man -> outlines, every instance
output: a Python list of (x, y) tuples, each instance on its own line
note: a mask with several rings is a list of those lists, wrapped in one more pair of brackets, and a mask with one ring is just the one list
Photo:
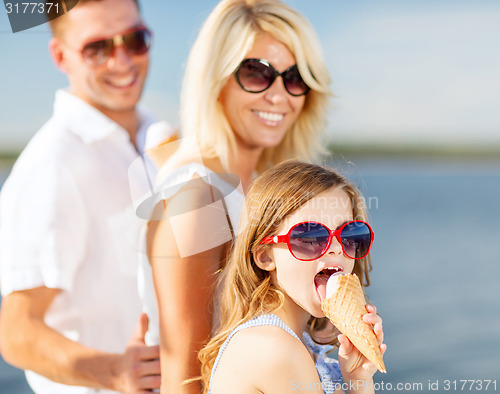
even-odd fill
[(3, 189), (0, 201), (0, 260), (3, 301), (0, 322), (0, 349), (6, 361), (26, 371), (27, 380), (36, 393), (102, 393), (111, 391), (141, 393), (160, 387), (159, 349), (143, 344), (148, 322), (146, 315), (141, 315), (136, 282), (138, 219), (134, 214), (129, 188), (128, 167), (139, 155), (144, 139), (144, 131), (151, 122), (146, 115), (136, 109), (148, 71), (150, 34), (143, 25), (136, 0), (80, 0), (79, 4), (65, 15), (53, 20), (51, 26), (54, 35), (49, 44), (50, 53), (57, 67), (68, 76), (70, 88), (56, 93), (53, 116), (34, 137), (21, 155)]

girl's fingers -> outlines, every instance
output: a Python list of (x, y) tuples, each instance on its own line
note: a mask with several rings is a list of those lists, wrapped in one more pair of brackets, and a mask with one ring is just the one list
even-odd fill
[(379, 345), (383, 343), (384, 335), (382, 323), (376, 323), (374, 326), (374, 332), (377, 338)]
[(387, 345), (385, 344), (381, 344), (380, 347), (381, 352), (382, 356), (386, 351), (387, 349)]
[(382, 318), (378, 315), (375, 313), (367, 313), (363, 315), (363, 321), (368, 324), (370, 324), (374, 326), (376, 324), (382, 324)]
[(378, 314), (372, 313), (366, 313), (368, 314), (364, 314), (362, 318), (365, 323), (374, 325), (378, 323), (382, 324), (382, 319)]
[[(339, 362), (341, 362), (343, 367), (347, 373), (350, 373), (361, 368), (365, 370), (371, 370), (376, 371), (376, 367), (359, 351), (345, 335), (341, 334), (337, 337), (340, 343), (340, 346), (338, 354), (339, 358)], [(380, 345), (380, 349), (382, 354), (385, 352), (386, 346), (384, 345)]]
[(352, 351), (354, 347), (350, 341), (345, 335), (341, 334), (340, 333), (337, 337), (337, 338), (340, 344), (339, 351), (339, 355), (341, 356), (345, 356), (349, 355)]
[(365, 308), (368, 313), (363, 315), (363, 321), (367, 323), (367, 324), (371, 324), (374, 325), (378, 323), (382, 323), (382, 319), (377, 313), (377, 309), (374, 305), (370, 304), (366, 304)]

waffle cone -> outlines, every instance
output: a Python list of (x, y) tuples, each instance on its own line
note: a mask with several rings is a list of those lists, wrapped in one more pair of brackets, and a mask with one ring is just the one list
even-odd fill
[(386, 371), (381, 352), (375, 335), (371, 327), (362, 320), (362, 316), (367, 313), (365, 307), (366, 303), (362, 287), (357, 276), (353, 274), (341, 275), (338, 279), (338, 290), (330, 298), (322, 299), (322, 309), (325, 314), (340, 332), (348, 337), (355, 347), (372, 363), (384, 374)]

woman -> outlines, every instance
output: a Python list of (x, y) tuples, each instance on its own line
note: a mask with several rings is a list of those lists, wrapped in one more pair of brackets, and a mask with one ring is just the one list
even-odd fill
[[(181, 123), (184, 139), (179, 149), (161, 168), (158, 181), (164, 191), (155, 213), (165, 220), (152, 220), (147, 231), (147, 252), (152, 271), (147, 263), (142, 265), (146, 291), (150, 296), (147, 307), (150, 315), (150, 330), (157, 330), (161, 346), (162, 392), (200, 393), (200, 382), (182, 383), (187, 379), (201, 375), (197, 353), (209, 339), (212, 329), (214, 307), (213, 302), (217, 272), (223, 267), (227, 252), (237, 231), (239, 211), (243, 205), (244, 194), (258, 173), (285, 159), (296, 157), (311, 160), (321, 153), (321, 138), (325, 130), (330, 80), (317, 37), (304, 17), (278, 0), (224, 0), (218, 4), (205, 22), (190, 53), (186, 69), (181, 98)], [(151, 295), (153, 284), (156, 291), (159, 321), (155, 321)]]

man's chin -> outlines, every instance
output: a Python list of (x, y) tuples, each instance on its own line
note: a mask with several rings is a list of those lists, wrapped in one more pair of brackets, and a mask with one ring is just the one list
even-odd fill
[(110, 112), (123, 113), (135, 110), (141, 96), (136, 97), (132, 98), (128, 98), (124, 100), (123, 98), (117, 98), (115, 99), (111, 98), (105, 101), (101, 100), (100, 105), (97, 107), (103, 112)]
[(119, 90), (115, 91), (115, 90), (102, 91), (100, 97), (96, 97), (96, 100), (101, 103), (103, 107), (106, 107), (111, 110), (118, 111), (124, 111), (129, 110), (135, 108), (141, 97), (142, 93), (142, 88), (138, 90), (138, 86), (128, 89)]

